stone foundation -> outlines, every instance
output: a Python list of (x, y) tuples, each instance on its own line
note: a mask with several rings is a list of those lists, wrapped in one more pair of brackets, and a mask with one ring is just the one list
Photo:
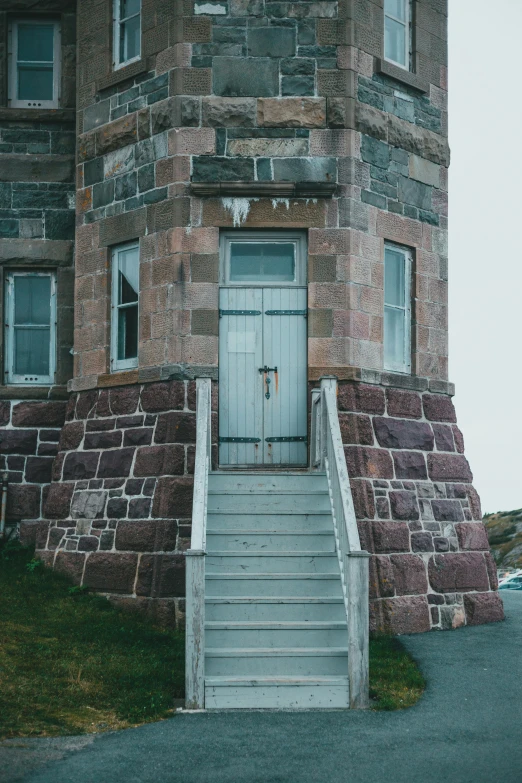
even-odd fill
[(387, 388), (359, 383), (344, 383), (339, 386), (340, 421), (362, 547), (373, 553), (370, 568), (371, 630), (395, 633), (409, 633), (503, 620), (502, 602), (496, 590), (498, 585), (495, 564), (490, 553), (478, 495), (472, 484), (472, 474), (464, 453), (463, 437), (457, 425), (454, 407), (450, 395)]
[(43, 513), (44, 521), (23, 523), (21, 533), (22, 542), (35, 542), (37, 554), (44, 562), (69, 575), (75, 582), (107, 595), (126, 608), (141, 610), (162, 624), (174, 627), (183, 615), (185, 588), (184, 550), (190, 545), (190, 534), (195, 443), (195, 382), (169, 381), (83, 392), (71, 397)]

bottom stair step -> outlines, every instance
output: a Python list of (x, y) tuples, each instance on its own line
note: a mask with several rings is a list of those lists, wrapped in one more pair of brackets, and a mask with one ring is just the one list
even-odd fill
[(329, 677), (248, 677), (205, 677), (205, 705), (207, 709), (336, 709), (349, 708), (348, 677)]

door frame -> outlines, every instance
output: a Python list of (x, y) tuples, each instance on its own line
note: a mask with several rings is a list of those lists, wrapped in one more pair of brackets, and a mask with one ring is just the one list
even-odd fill
[[(307, 288), (307, 310), (308, 308), (308, 230), (301, 229), (221, 229), (219, 241), (219, 270), (218, 283), (219, 289), (224, 288)], [(268, 280), (250, 281), (230, 281), (230, 243), (237, 240), (253, 242), (295, 242), (295, 258), (296, 264), (294, 281), (272, 281)], [(308, 457), (306, 465), (272, 465), (268, 464), (224, 465), (219, 464), (219, 443), (218, 445), (218, 470), (236, 470), (285, 472), (285, 470), (306, 471), (308, 467)], [(309, 433), (309, 416), (307, 410), (307, 455), (309, 455), (310, 442)], [(308, 330), (307, 328), (306, 351), (306, 367), (308, 367)], [(218, 391), (220, 383), (220, 373), (218, 364)], [(219, 411), (218, 407), (218, 435), (220, 431)], [(221, 328), (218, 333), (218, 340), (221, 339)], [(306, 399), (308, 399), (308, 391), (306, 387)]]

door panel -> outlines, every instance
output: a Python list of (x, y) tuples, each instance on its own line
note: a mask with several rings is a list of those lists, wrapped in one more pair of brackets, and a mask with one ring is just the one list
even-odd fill
[(270, 399), (264, 398), (264, 464), (305, 464), (307, 457), (307, 441), (267, 442), (266, 438), (295, 437), (306, 437), (307, 431), (306, 400), (306, 349), (307, 331), (305, 314), (266, 314), (272, 311), (306, 311), (307, 301), (307, 290), (298, 288), (268, 288), (263, 290), (263, 364), (278, 368), (278, 373), (271, 373)]
[[(306, 322), (307, 290), (302, 288), (220, 288), (220, 339), (219, 343), (220, 379), (219, 403), (220, 407), (220, 437), (219, 462), (223, 465), (287, 465), (307, 464), (307, 441), (281, 441), (276, 439), (301, 437), (306, 438), (307, 428), (306, 394), (307, 382), (307, 331)], [(265, 375), (258, 370), (265, 366), (278, 369)], [(254, 438), (256, 442), (238, 442), (233, 439)], [(277, 311), (301, 311), (299, 315), (278, 313)], [(247, 314), (233, 311), (255, 311)]]

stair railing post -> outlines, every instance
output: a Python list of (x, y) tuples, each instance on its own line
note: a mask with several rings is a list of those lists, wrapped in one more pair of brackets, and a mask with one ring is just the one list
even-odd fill
[(370, 554), (365, 551), (349, 552), (345, 559), (346, 567), (346, 583), (349, 609), (348, 614), (348, 668), (350, 703), (350, 708), (359, 709), (369, 707), (369, 562)]

